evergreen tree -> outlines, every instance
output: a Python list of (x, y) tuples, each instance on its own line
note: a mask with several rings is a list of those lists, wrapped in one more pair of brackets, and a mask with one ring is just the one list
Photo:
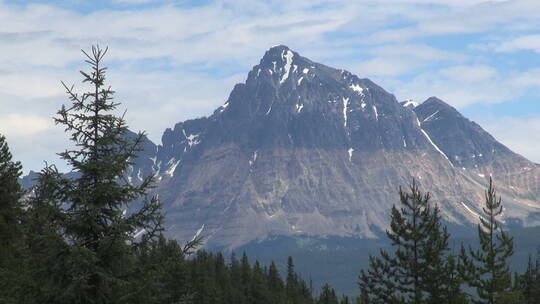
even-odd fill
[(32, 194), (25, 203), (27, 209), (23, 217), (23, 231), (24, 257), (22, 261), (22, 270), (26, 278), (19, 291), (20, 303), (72, 303), (77, 302), (78, 296), (71, 286), (80, 283), (80, 277), (74, 276), (78, 266), (70, 247), (64, 237), (66, 213), (61, 200), (61, 192), (64, 185), (62, 176), (54, 165), (46, 166), (38, 175), (36, 186), (32, 190)]
[(339, 303), (334, 289), (328, 284), (326, 283), (323, 287), (320, 295), (316, 303), (319, 304), (337, 304)]
[(271, 301), (265, 274), (259, 262), (256, 261), (253, 268), (252, 272), (251, 281), (251, 295), (252, 303), (268, 304), (275, 303)]
[(21, 174), (21, 163), (13, 161), (8, 145), (4, 136), (0, 134), (0, 291), (0, 303), (16, 303), (15, 291), (19, 277), (19, 266), (16, 258), (21, 254), (20, 249), (20, 243), (21, 233), (20, 224), (22, 212), (21, 203), (21, 199), (24, 193), (18, 181)]
[(240, 275), (242, 292), (245, 303), (252, 303), (253, 301), (252, 297), (251, 296), (251, 288), (250, 290), (251, 284), (252, 274), (251, 267), (249, 263), (249, 260), (246, 253), (244, 252), (242, 256), (240, 267)]
[(291, 256), (289, 256), (287, 260), (287, 272), (285, 288), (286, 290), (286, 296), (289, 304), (290, 303), (294, 303), (294, 304), (298, 303), (297, 291), (298, 287), (298, 279), (296, 274), (294, 270), (294, 264), (293, 260)]
[(156, 240), (149, 240), (145, 238), (138, 247), (136, 255), (138, 260), (136, 270), (133, 274), (131, 279), (134, 283), (132, 289), (132, 293), (130, 303), (184, 303), (193, 296), (189, 293), (188, 276), (188, 271), (184, 252), (179, 244), (174, 240), (167, 240), (162, 235)]
[(352, 303), (348, 296), (343, 295), (339, 303), (342, 304), (352, 304)]
[(272, 303), (283, 303), (284, 300), (285, 288), (282, 278), (281, 278), (276, 265), (274, 261), (272, 261), (268, 271), (268, 278), (267, 280), (268, 284), (268, 288), (271, 294), (272, 299)]
[(511, 289), (511, 274), (509, 269), (508, 260), (513, 255), (513, 240), (500, 226), (496, 218), (503, 213), (503, 207), (501, 203), (501, 199), (497, 197), (491, 178), (488, 189), (485, 193), (485, 205), (483, 208), (484, 217), (480, 215), (480, 224), (478, 224), (478, 232), (480, 247), (478, 250), (473, 250), (470, 246), (467, 251), (462, 245), (460, 257), (462, 261), (462, 274), (466, 279), (469, 285), (475, 288), (479, 298), (474, 300), (474, 303), (483, 304), (492, 304), (499, 303), (498, 299)]
[(439, 211), (437, 207), (432, 208), (429, 204), (430, 195), (421, 193), (414, 181), (410, 188), (410, 193), (399, 190), (401, 209), (393, 205), (391, 219), (391, 229), (386, 234), (391, 241), (395, 252), (391, 253), (384, 250), (380, 250), (380, 257), (370, 256), (369, 260), (370, 268), (366, 271), (362, 270), (359, 283), (361, 291), (361, 301), (367, 303), (448, 303), (448, 296), (451, 280), (447, 271), (448, 240), (449, 235), (445, 227), (441, 227)]
[(236, 257), (235, 253), (233, 251), (231, 254), (230, 266), (231, 288), (229, 292), (229, 298), (228, 303), (244, 303), (243, 287), (241, 283), (241, 274), (240, 263)]
[(18, 181), (21, 175), (21, 171), (22, 167), (20, 162), (14, 162), (4, 135), (0, 135), (0, 262), (8, 255), (12, 254), (13, 248), (16, 242), (20, 237), (20, 217), (22, 212), (21, 203), (21, 199), (24, 193)]
[(442, 270), (445, 277), (446, 282), (444, 282), (445, 287), (443, 294), (443, 303), (454, 304), (465, 304), (469, 303), (468, 296), (461, 289), (464, 282), (462, 277), (460, 273), (460, 261), (458, 256), (451, 254), (446, 257), (446, 260), (441, 270)]
[(526, 304), (530, 304), (537, 303), (540, 298), (540, 249), (534, 262), (531, 257), (529, 257), (528, 264), (526, 271), (521, 275), (516, 278), (516, 289), (520, 291), (523, 295), (524, 301), (522, 301)]
[(60, 186), (57, 199), (61, 202), (64, 217), (61, 229), (62, 236), (69, 248), (68, 255), (65, 260), (70, 262), (67, 268), (70, 272), (71, 282), (63, 288), (73, 296), (73, 302), (84, 303), (115, 303), (130, 302), (130, 277), (134, 270), (134, 250), (138, 244), (134, 238), (135, 234), (143, 231), (152, 239), (161, 229), (161, 221), (160, 204), (156, 197), (148, 197), (147, 193), (152, 185), (154, 177), (149, 175), (138, 185), (132, 185), (123, 178), (136, 153), (144, 135), (140, 132), (134, 141), (126, 139), (128, 130), (123, 117), (115, 116), (114, 112), (119, 104), (113, 101), (114, 91), (105, 83), (106, 68), (102, 66), (102, 60), (108, 50), (93, 46), (91, 53), (83, 52), (91, 69), (90, 73), (81, 71), (84, 83), (89, 83), (92, 89), (82, 94), (76, 93), (73, 86), (63, 84), (72, 103), (67, 107), (63, 105), (54, 121), (65, 127), (65, 131), (71, 133), (71, 140), (76, 148), (59, 154), (71, 167), (76, 176), (70, 179), (57, 177), (57, 181), (52, 183)]

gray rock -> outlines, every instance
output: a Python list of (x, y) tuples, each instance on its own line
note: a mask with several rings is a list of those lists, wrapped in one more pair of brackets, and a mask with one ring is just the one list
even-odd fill
[(259, 63), (249, 73), (246, 81), (234, 87), (226, 103), (208, 117), (185, 121), (164, 132), (161, 145), (145, 142), (146, 149), (131, 171), (131, 181), (141, 174), (155, 172), (158, 176), (157, 191), (166, 211), (168, 234), (182, 241), (188, 240), (203, 224), (208, 247), (234, 248), (252, 241), (260, 241), (274, 236), (353, 237), (377, 239), (388, 226), (391, 206), (398, 203), (398, 187), (406, 187), (415, 179), (423, 190), (432, 192), (432, 201), (440, 207), (442, 215), (451, 227), (467, 228), (477, 222), (489, 176), (493, 176), (505, 207), (502, 221), (514, 225), (535, 225), (540, 220), (540, 172), (540, 168), (502, 145), (480, 127), (440, 100), (432, 97), (417, 107), (399, 103), (395, 97), (368, 79), (362, 79), (348, 72), (316, 63), (283, 46), (276, 46), (267, 51)]

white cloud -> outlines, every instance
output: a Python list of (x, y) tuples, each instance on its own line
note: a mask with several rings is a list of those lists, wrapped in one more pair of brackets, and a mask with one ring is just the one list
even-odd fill
[(465, 82), (475, 82), (488, 81), (493, 79), (497, 77), (498, 73), (496, 69), (490, 66), (483, 65), (479, 65), (467, 66), (462, 65), (460, 66), (454, 66), (440, 70), (439, 73), (443, 76), (449, 80)]
[[(0, 118), (15, 113), (24, 117), (50, 117), (66, 100), (59, 80), (77, 84), (82, 57), (78, 50), (96, 43), (111, 46), (105, 63), (110, 66), (110, 79), (119, 99), (128, 110), (127, 118), (134, 129), (148, 130), (152, 139), (158, 142), (164, 128), (188, 118), (209, 114), (226, 99), (234, 83), (243, 80), (250, 67), (256, 64), (266, 49), (274, 44), (286, 44), (313, 60), (346, 68), (360, 76), (370, 76), (400, 96), (419, 98), (437, 95), (458, 106), (479, 103), (505, 102), (526, 88), (539, 85), (527, 76), (536, 76), (536, 71), (517, 71), (509, 77), (485, 63), (471, 49), (444, 51), (422, 40), (427, 37), (496, 31), (498, 40), (514, 30), (539, 29), (540, 25), (536, 12), (540, 10), (540, 2), (535, 0), (499, 1), (469, 0), (385, 0), (381, 1), (313, 0), (284, 1), (218, 0), (206, 5), (188, 8), (174, 5), (175, 1), (154, 1), (163, 5), (139, 10), (109, 10), (105, 8), (88, 14), (44, 4), (9, 5), (0, 1)], [(67, 136), (49, 128), (43, 136), (56, 139), (42, 142), (51, 156), (63, 149)], [(16, 139), (10, 138), (17, 151), (24, 151), (26, 159), (41, 159), (37, 149), (27, 149), (32, 143), (27, 135)], [(499, 45), (486, 37), (473, 42), (484, 47), (483, 52), (491, 51)], [(507, 49), (535, 45), (508, 41)], [(113, 0), (117, 2), (136, 4), (155, 0)], [(401, 80), (402, 75), (413, 75), (412, 80)], [(499, 85), (503, 79), (508, 79), (509, 85)]]
[(12, 95), (13, 96), (25, 98), (43, 98), (47, 97), (60, 96), (64, 91), (61, 86), (60, 81), (61, 77), (59, 73), (40, 71), (19, 71), (17, 72), (12, 72), (4, 74), (0, 73), (0, 94)]
[(155, 2), (159, 2), (161, 0), (113, 0), (113, 2), (123, 4), (143, 4)]
[(531, 88), (540, 89), (540, 68), (533, 68), (529, 70), (528, 70), (513, 77), (510, 82), (513, 86), (520, 88)]
[(10, 114), (0, 120), (0, 133), (4, 134), (9, 137), (23, 137), (34, 136), (50, 129), (52, 125), (47, 118), (39, 117), (41, 116), (29, 115), (25, 116), (25, 115), (14, 113), (15, 114)]
[(489, 117), (481, 118), (479, 122), (482, 126), (498, 140), (514, 151), (519, 153), (523, 156), (535, 162), (540, 163), (540, 116), (535, 116), (531, 117), (522, 118), (510, 117)]
[(418, 44), (396, 44), (392, 45), (377, 46), (370, 48), (366, 48), (365, 53), (374, 57), (370, 59), (352, 63), (347, 66), (354, 72), (364, 76), (373, 76), (377, 77), (386, 76), (396, 76), (409, 73), (433, 63), (454, 62), (460, 62), (466, 60), (467, 56), (457, 53), (444, 51), (433, 48), (426, 45)]
[(502, 42), (501, 46), (496, 47), (496, 51), (501, 52), (510, 52), (524, 50), (531, 50), (535, 52), (540, 53), (540, 35), (525, 35), (527, 36), (522, 36), (511, 40)]
[(503, 78), (496, 69), (490, 66), (482, 65), (459, 65), (432, 71), (421, 73), (410, 81), (394, 84), (396, 95), (401, 99), (411, 98), (420, 101), (424, 100), (431, 96), (436, 96), (457, 107), (462, 107), (479, 103), (484, 104), (505, 102), (517, 97), (523, 93), (523, 89), (516, 90), (516, 87), (503, 80)]

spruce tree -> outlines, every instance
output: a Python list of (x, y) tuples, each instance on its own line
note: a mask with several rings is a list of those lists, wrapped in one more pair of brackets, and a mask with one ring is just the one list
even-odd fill
[(537, 302), (540, 297), (540, 249), (534, 262), (530, 256), (529, 258), (527, 268), (525, 272), (521, 275), (517, 277), (516, 281), (517, 289), (520, 290), (523, 295), (525, 304), (532, 304)]
[(286, 292), (286, 295), (288, 303), (298, 303), (297, 288), (298, 290), (298, 279), (294, 269), (294, 264), (293, 260), (291, 256), (289, 256), (287, 260), (287, 272), (285, 288)]
[(401, 208), (393, 206), (391, 216), (391, 224), (387, 236), (391, 241), (393, 252), (381, 250), (380, 257), (369, 256), (369, 269), (361, 271), (359, 284), (361, 291), (361, 302), (366, 303), (448, 303), (449, 276), (445, 270), (448, 253), (448, 242), (449, 234), (445, 227), (441, 227), (438, 207), (431, 207), (429, 203), (430, 193), (423, 195), (414, 181), (410, 188), (410, 193), (406, 193), (400, 188), (399, 192)]
[(63, 84), (72, 103), (68, 106), (62, 106), (54, 122), (65, 127), (75, 148), (58, 154), (70, 165), (75, 177), (70, 179), (60, 178), (61, 190), (58, 199), (61, 203), (64, 215), (61, 232), (64, 239), (69, 246), (69, 252), (71, 283), (65, 287), (79, 303), (121, 303), (130, 301), (130, 276), (134, 270), (134, 250), (139, 243), (133, 238), (136, 233), (144, 230), (149, 238), (153, 238), (161, 229), (162, 216), (160, 212), (160, 203), (155, 196), (147, 197), (154, 179), (152, 175), (147, 177), (138, 185), (133, 185), (125, 180), (124, 175), (137, 153), (144, 134), (140, 132), (134, 141), (127, 139), (128, 130), (123, 116), (116, 116), (115, 112), (119, 104), (113, 101), (114, 92), (106, 83), (106, 69), (101, 62), (108, 50), (93, 45), (90, 53), (83, 51), (90, 68), (89, 72), (81, 71), (83, 82), (90, 84), (91, 90), (80, 94), (74, 91), (74, 87)]
[(77, 302), (79, 295), (73, 291), (73, 286), (78, 284), (80, 277), (74, 276), (78, 265), (69, 245), (64, 236), (66, 217), (66, 212), (60, 199), (62, 190), (65, 185), (62, 175), (54, 165), (47, 165), (38, 175), (36, 186), (32, 188), (31, 194), (25, 202), (26, 210), (22, 219), (23, 237), (23, 250), (24, 254), (22, 271), (26, 279), (19, 292), (20, 303), (70, 303)]
[(0, 291), (0, 303), (15, 303), (14, 295), (17, 282), (19, 277), (20, 263), (18, 256), (20, 256), (20, 245), (21, 231), (20, 224), (22, 212), (21, 203), (21, 199), (24, 193), (20, 185), (18, 180), (21, 174), (21, 164), (13, 160), (5, 137), (0, 134)]
[(334, 289), (327, 283), (322, 287), (322, 290), (320, 295), (316, 303), (317, 304), (337, 304), (339, 303)]
[(241, 259), (240, 266), (240, 279), (243, 296), (245, 303), (253, 303), (251, 287), (252, 279), (252, 272), (250, 263), (246, 253), (244, 252)]
[(500, 197), (497, 196), (490, 177), (489, 186), (485, 193), (485, 205), (483, 209), (484, 216), (479, 216), (480, 222), (478, 225), (478, 234), (480, 246), (479, 250), (473, 250), (470, 246), (467, 251), (462, 245), (460, 257), (462, 261), (462, 273), (471, 287), (475, 288), (478, 296), (473, 303), (484, 304), (493, 304), (498, 303), (498, 299), (511, 289), (511, 274), (509, 268), (508, 259), (513, 255), (513, 239), (502, 228), (499, 223), (497, 217), (501, 216), (503, 209)]
[(9, 254), (11, 254), (15, 243), (20, 236), (20, 217), (22, 212), (21, 203), (21, 199), (24, 192), (18, 181), (21, 175), (21, 171), (22, 167), (20, 162), (13, 161), (6, 139), (3, 135), (0, 135), (0, 261)]
[(268, 288), (271, 294), (272, 299), (272, 303), (283, 303), (284, 301), (285, 287), (282, 279), (279, 273), (276, 265), (274, 261), (272, 261), (268, 271), (268, 278), (267, 280), (268, 284)]
[(275, 303), (271, 301), (267, 283), (266, 281), (266, 277), (260, 264), (257, 260), (254, 265), (251, 278), (252, 277), (250, 285), (252, 303), (268, 304)]

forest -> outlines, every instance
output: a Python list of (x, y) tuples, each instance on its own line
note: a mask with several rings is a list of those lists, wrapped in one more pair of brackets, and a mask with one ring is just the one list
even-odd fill
[(400, 201), (392, 208), (389, 228), (386, 234), (392, 245), (390, 250), (380, 250), (379, 254), (370, 256), (369, 267), (358, 270), (358, 295), (354, 297), (339, 295), (327, 284), (320, 290), (314, 291), (311, 282), (295, 272), (293, 257), (289, 257), (284, 274), (276, 264), (263, 265), (244, 254), (239, 258), (234, 253), (229, 256), (200, 249), (205, 235), (197, 236), (185, 245), (166, 237), (159, 198), (151, 194), (155, 176), (146, 176), (140, 184), (134, 185), (125, 178), (126, 171), (137, 154), (144, 132), (139, 133), (134, 140), (126, 136), (129, 130), (123, 115), (115, 115), (120, 104), (114, 101), (114, 92), (106, 81), (106, 68), (102, 62), (108, 50), (96, 46), (89, 52), (83, 52), (90, 71), (80, 71), (84, 81), (93, 89), (83, 93), (77, 92), (73, 86), (63, 83), (69, 100), (68, 104), (61, 107), (54, 118), (56, 124), (64, 127), (74, 148), (58, 153), (77, 175), (67, 177), (52, 164), (46, 164), (32, 189), (24, 190), (19, 182), (23, 166), (13, 158), (5, 137), (0, 137), (0, 303), (299, 303), (329, 304), (368, 303), (540, 303), (540, 257), (531, 257), (524, 273), (513, 273), (508, 261), (514, 252), (513, 240), (498, 219), (504, 207), (491, 182), (485, 193), (484, 209), (477, 229), (478, 247), (462, 246), (458, 252), (451, 252), (449, 245), (450, 235), (442, 220), (438, 207), (431, 202), (429, 193), (423, 193), (415, 181), (399, 190)]

